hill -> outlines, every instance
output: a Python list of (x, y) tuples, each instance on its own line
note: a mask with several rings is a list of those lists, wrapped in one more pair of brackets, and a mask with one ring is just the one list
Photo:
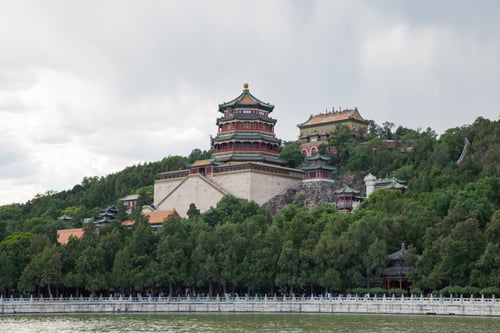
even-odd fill
[[(430, 128), (424, 131), (393, 127), (389, 122), (380, 127), (372, 122), (369, 138), (362, 140), (342, 131), (333, 136), (330, 143), (338, 149), (332, 161), (339, 169), (336, 177), (339, 182), (354, 184), (368, 173), (381, 177), (392, 176), (409, 181), (405, 194), (388, 190), (377, 190), (351, 214), (340, 214), (329, 204), (309, 210), (297, 203), (287, 206), (272, 218), (267, 211), (254, 203), (242, 201), (230, 196), (202, 215), (193, 206), (188, 219), (172, 218), (155, 233), (139, 216), (134, 228), (126, 229), (118, 223), (113, 223), (96, 233), (92, 225), (85, 226), (85, 237), (63, 246), (57, 244), (54, 231), (66, 223), (55, 219), (64, 213), (73, 216), (75, 225), (81, 223), (80, 217), (94, 216), (99, 209), (130, 193), (140, 193), (142, 202), (151, 202), (151, 187), (158, 172), (178, 169), (208, 153), (196, 150), (188, 157), (167, 157), (161, 161), (133, 166), (115, 174), (100, 178), (86, 178), (71, 190), (39, 196), (26, 203), (0, 207), (0, 263), (3, 270), (0, 285), (4, 293), (40, 290), (49, 294), (55, 285), (60, 293), (68, 294), (118, 291), (122, 292), (145, 291), (156, 293), (166, 290), (171, 294), (188, 289), (199, 292), (301, 292), (341, 291), (378, 286), (383, 269), (388, 265), (387, 254), (398, 250), (404, 242), (409, 253), (405, 260), (416, 268), (409, 277), (413, 291), (432, 291), (447, 287), (475, 292), (500, 287), (500, 122), (479, 118), (473, 124), (448, 130), (439, 137)], [(464, 160), (457, 164), (467, 138), (468, 143)]]

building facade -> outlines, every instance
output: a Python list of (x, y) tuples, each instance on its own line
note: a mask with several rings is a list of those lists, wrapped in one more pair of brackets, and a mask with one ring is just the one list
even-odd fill
[(300, 130), (300, 135), (299, 137), (301, 152), (303, 156), (311, 156), (317, 154), (319, 151), (319, 146), (322, 144), (329, 145), (329, 139), (332, 133), (333, 132), (343, 126), (344, 126), (355, 136), (366, 136), (367, 134), (368, 123), (360, 114), (356, 108), (352, 109), (335, 111), (333, 108), (331, 112), (322, 113), (317, 115), (311, 115), (309, 119), (303, 123), (297, 125)]

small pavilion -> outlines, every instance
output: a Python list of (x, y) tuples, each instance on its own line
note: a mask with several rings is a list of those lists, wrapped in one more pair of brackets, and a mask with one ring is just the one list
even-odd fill
[[(401, 249), (393, 253), (386, 255), (392, 265), (383, 271), (384, 285), (385, 289), (389, 290), (392, 288), (409, 289), (408, 275), (414, 268), (412, 264), (407, 262), (405, 256), (407, 250), (404, 243), (401, 245)], [(415, 259), (420, 260), (422, 256), (417, 254)]]
[(305, 165), (299, 168), (305, 172), (304, 179), (307, 180), (321, 179), (322, 180), (332, 180), (332, 175), (336, 168), (327, 164), (331, 161), (331, 158), (320, 154), (315, 154), (317, 155), (305, 157)]
[(353, 189), (347, 185), (344, 185), (343, 187), (335, 191), (334, 191), (336, 198), (336, 207), (338, 211), (343, 212), (350, 212), (363, 200), (359, 195), (360, 191)]

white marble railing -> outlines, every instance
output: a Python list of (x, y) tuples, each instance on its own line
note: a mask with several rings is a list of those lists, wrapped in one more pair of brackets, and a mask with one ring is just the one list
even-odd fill
[(220, 296), (212, 297), (150, 297), (146, 296), (132, 297), (114, 296), (106, 297), (101, 296), (93, 297), (41, 297), (37, 298), (31, 297), (26, 297), (16, 298), (12, 297), (6, 298), (0, 297), (0, 303), (52, 303), (56, 302), (97, 303), (123, 302), (142, 303), (212, 303), (216, 302), (229, 303), (265, 303), (270, 302), (305, 303), (332, 303), (341, 304), (345, 303), (356, 304), (364, 304), (368, 303), (377, 304), (385, 303), (408, 304), (488, 304), (500, 306), (500, 298), (492, 297), (462, 297), (464, 296), (456, 297), (434, 296), (428, 297), (411, 295), (413, 296), (358, 296), (336, 297), (283, 297), (279, 296), (273, 297), (236, 297), (230, 296), (224, 297)]

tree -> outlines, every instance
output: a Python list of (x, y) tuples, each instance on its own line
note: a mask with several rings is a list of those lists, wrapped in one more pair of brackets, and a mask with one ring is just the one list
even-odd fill
[[(26, 266), (21, 275), (20, 282), (20, 288), (27, 291), (34, 291), (38, 287), (46, 287), (50, 297), (52, 297), (52, 287), (62, 282), (62, 264), (61, 255), (55, 245), (44, 247), (42, 252), (33, 257), (30, 263)], [(50, 265), (46, 264), (50, 262)]]
[(158, 274), (159, 283), (167, 283), (169, 288), (169, 296), (173, 296), (174, 289), (174, 285), (185, 281), (187, 273), (188, 257), (186, 240), (188, 235), (182, 219), (178, 217), (170, 217), (163, 224), (159, 231), (159, 241), (156, 249), (156, 253), (158, 265), (159, 275)]
[(106, 281), (105, 275), (104, 252), (101, 247), (89, 247), (84, 249), (76, 262), (76, 273), (80, 277), (84, 287), (93, 294), (96, 291), (100, 289), (104, 289), (108, 287)]
[(191, 219), (192, 219), (201, 215), (200, 211), (193, 202), (189, 206), (187, 213), (188, 218)]
[(303, 159), (303, 157), (301, 154), (300, 149), (300, 145), (298, 141), (285, 141), (281, 147), (280, 152), (280, 158), (286, 161), (287, 161), (286, 167), (294, 168), (298, 166), (302, 163)]
[(363, 263), (365, 268), (366, 286), (369, 290), (371, 280), (375, 278), (380, 277), (383, 271), (387, 264), (387, 249), (385, 241), (377, 238), (374, 242), (372, 242), (363, 258)]

